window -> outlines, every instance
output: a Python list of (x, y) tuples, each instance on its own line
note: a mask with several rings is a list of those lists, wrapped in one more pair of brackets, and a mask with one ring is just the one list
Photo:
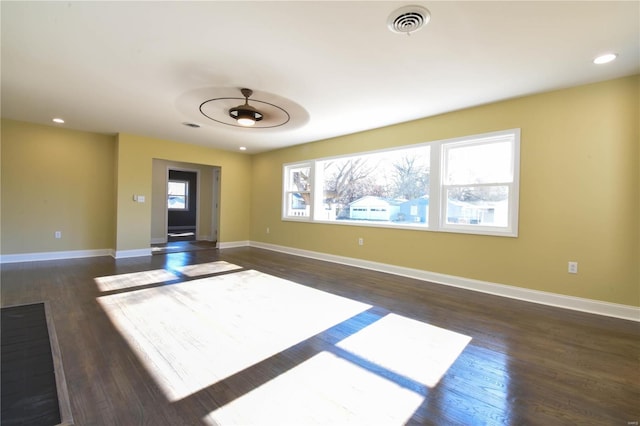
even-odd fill
[(311, 171), (311, 163), (305, 163), (296, 165), (288, 166), (285, 183), (284, 200), (284, 215), (289, 218), (303, 218), (307, 219), (310, 217), (311, 195), (311, 185), (310, 181)]
[(189, 182), (181, 180), (168, 180), (168, 208), (172, 210), (188, 210), (189, 208), (188, 195), (189, 197)]
[(348, 156), (321, 159), (284, 166), (283, 219), (444, 231), (512, 236), (517, 236), (518, 180), (519, 170), (519, 129), (440, 141)]
[(494, 229), (501, 230), (506, 233), (511, 233), (516, 219), (513, 214), (517, 207), (512, 201), (516, 198), (517, 189), (515, 185), (516, 155), (515, 156), (516, 145), (512, 134), (490, 137), (443, 144), (443, 178), (441, 200), (443, 222), (442, 227), (446, 229), (471, 230), (482, 230), (490, 232)]

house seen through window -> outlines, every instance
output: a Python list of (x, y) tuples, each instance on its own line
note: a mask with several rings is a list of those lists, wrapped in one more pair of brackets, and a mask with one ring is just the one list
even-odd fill
[(458, 138), (332, 158), (319, 159), (284, 165), (283, 219), (335, 223), (513, 236), (517, 236), (519, 148), (519, 128), (494, 133)]

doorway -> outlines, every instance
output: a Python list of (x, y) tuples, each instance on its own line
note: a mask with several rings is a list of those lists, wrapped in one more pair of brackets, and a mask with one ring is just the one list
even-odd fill
[[(150, 242), (153, 255), (179, 251), (190, 251), (216, 248), (219, 229), (219, 208), (221, 167), (159, 159), (153, 159), (152, 183), (151, 236)], [(175, 183), (170, 190), (170, 180)]]
[(167, 242), (184, 241), (195, 241), (197, 234), (198, 178), (198, 172), (168, 169), (167, 192)]

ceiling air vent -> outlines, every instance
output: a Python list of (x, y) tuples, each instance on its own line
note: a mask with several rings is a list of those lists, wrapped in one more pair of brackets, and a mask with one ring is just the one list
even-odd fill
[(429, 22), (431, 16), (429, 11), (425, 8), (418, 6), (406, 6), (396, 10), (390, 14), (387, 23), (388, 27), (392, 32), (397, 33), (410, 35), (410, 34), (419, 30)]

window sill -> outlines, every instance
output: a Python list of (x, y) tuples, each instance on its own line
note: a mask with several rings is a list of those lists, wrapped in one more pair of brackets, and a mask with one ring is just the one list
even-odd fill
[(321, 220), (312, 220), (308, 218), (284, 217), (280, 219), (284, 222), (300, 222), (312, 224), (337, 225), (342, 226), (354, 226), (376, 228), (409, 230), (416, 231), (420, 231), (461, 234), (516, 238), (518, 237), (517, 233), (485, 227), (481, 228), (472, 228), (452, 227), (450, 226), (437, 229), (428, 227), (426, 224), (422, 225), (415, 225), (404, 223), (364, 221), (356, 220), (325, 221)]

